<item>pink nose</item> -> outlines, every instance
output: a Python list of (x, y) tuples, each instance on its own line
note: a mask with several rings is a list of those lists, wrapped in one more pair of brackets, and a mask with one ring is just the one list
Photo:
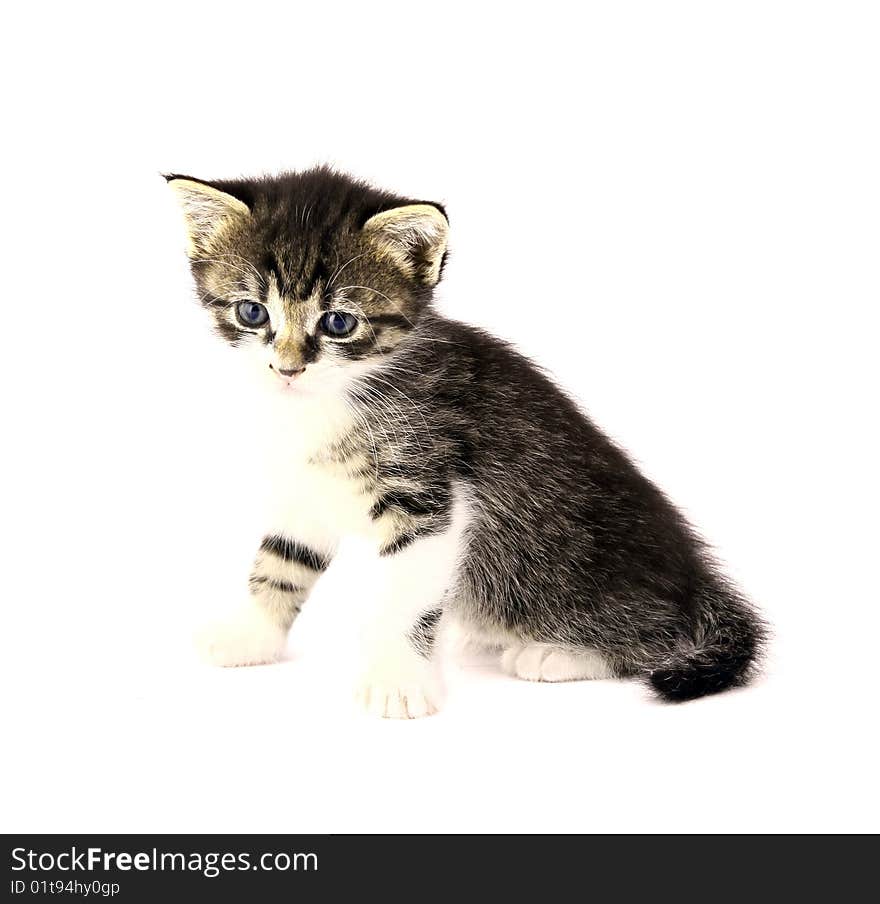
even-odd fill
[(305, 369), (305, 367), (290, 369), (276, 368), (273, 364), (269, 366), (279, 374), (285, 377), (291, 377), (296, 376), (302, 373)]

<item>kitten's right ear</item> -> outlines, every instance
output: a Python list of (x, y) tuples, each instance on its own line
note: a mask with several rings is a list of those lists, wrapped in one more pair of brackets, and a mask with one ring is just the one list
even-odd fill
[(213, 241), (222, 229), (234, 222), (250, 217), (250, 210), (246, 204), (237, 198), (212, 186), (184, 176), (166, 175), (165, 178), (179, 200), (184, 215), (188, 236), (188, 254), (192, 259), (209, 252)]

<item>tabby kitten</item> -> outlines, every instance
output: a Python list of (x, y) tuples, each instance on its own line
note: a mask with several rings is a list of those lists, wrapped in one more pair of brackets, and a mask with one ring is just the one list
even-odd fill
[(367, 635), (361, 701), (379, 717), (417, 717), (436, 711), (442, 690), (434, 648), (440, 620), (457, 622), (476, 643), (498, 651), (504, 671), (523, 679), (545, 682), (644, 675), (662, 699), (678, 702), (743, 683), (753, 667), (764, 633), (749, 604), (720, 576), (679, 512), (546, 376), (511, 347), (475, 328), (446, 319), (432, 308), (432, 293), (443, 271), (449, 225), (442, 205), (395, 196), (325, 168), (271, 178), (208, 182), (181, 175), (166, 176), (186, 215), (190, 263), (200, 298), (212, 315), (219, 335), (252, 361), (274, 402), (275, 458), (273, 503), (249, 581), (249, 597), (235, 620), (212, 631), (204, 645), (210, 660), (229, 667), (278, 660), (290, 628), (344, 535), (365, 536), (375, 550), (383, 606)]

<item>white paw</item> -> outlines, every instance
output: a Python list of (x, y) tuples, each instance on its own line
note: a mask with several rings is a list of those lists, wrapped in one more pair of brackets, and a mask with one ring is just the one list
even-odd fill
[(361, 706), (370, 714), (382, 718), (414, 719), (434, 714), (439, 710), (439, 704), (429, 690), (418, 685), (388, 686), (373, 684), (364, 684), (357, 690), (356, 697)]
[(509, 674), (524, 680), (551, 682), (612, 678), (613, 672), (603, 657), (597, 652), (589, 650), (573, 651), (546, 644), (531, 643), (510, 645), (502, 652), (501, 663), (502, 669)]
[(216, 666), (243, 666), (277, 662), (285, 651), (287, 632), (274, 623), (269, 617), (255, 606), (251, 605), (228, 620), (210, 626), (197, 635), (197, 645), (203, 659)]
[(396, 672), (393, 668), (384, 667), (372, 668), (363, 677), (355, 693), (357, 701), (369, 714), (382, 718), (414, 719), (437, 713), (442, 701), (442, 686), (435, 668), (426, 662), (415, 667), (409, 666)]

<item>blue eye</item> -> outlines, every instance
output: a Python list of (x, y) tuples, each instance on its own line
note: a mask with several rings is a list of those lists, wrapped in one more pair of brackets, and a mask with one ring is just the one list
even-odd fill
[(247, 327), (256, 328), (265, 325), (269, 320), (269, 315), (265, 306), (255, 301), (247, 300), (238, 303), (236, 310), (237, 316), (240, 322)]
[(332, 311), (323, 315), (319, 323), (321, 329), (330, 336), (339, 337), (343, 337), (348, 335), (354, 330), (358, 323), (357, 317), (347, 312)]

